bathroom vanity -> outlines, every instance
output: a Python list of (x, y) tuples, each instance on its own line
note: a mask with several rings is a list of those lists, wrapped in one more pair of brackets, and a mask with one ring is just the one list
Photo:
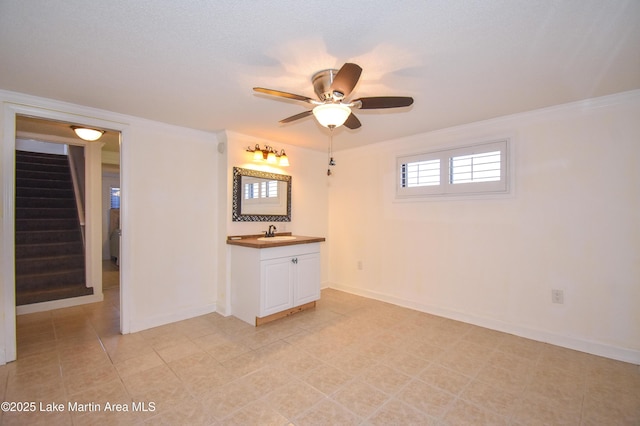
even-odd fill
[(231, 247), (231, 303), (232, 315), (248, 323), (256, 326), (315, 306), (315, 302), (320, 298), (321, 265), (320, 260), (320, 243), (326, 238), (318, 237), (295, 236), (286, 233), (267, 238), (260, 235), (228, 237), (227, 242)]

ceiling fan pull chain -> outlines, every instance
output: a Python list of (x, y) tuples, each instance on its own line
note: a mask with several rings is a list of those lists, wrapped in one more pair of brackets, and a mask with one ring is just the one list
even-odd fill
[[(332, 148), (333, 132), (333, 128), (330, 128), (330, 140), (328, 153), (329, 155), (329, 166), (335, 166), (335, 162), (332, 156)], [(327, 170), (327, 176), (331, 176), (331, 171), (329, 167)]]

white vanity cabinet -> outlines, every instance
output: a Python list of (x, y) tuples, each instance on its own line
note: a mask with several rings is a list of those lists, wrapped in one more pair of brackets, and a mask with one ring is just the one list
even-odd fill
[(267, 317), (282, 313), (282, 316), (295, 312), (302, 307), (313, 303), (320, 298), (320, 277), (321, 271), (319, 242), (281, 246), (259, 249), (239, 246), (231, 246), (231, 303), (232, 315), (252, 325), (259, 325)]
[(307, 254), (294, 254), (281, 258), (261, 260), (260, 265), (261, 270), (260, 285), (260, 308), (259, 317), (263, 317), (319, 299), (320, 293), (320, 256), (318, 252)]

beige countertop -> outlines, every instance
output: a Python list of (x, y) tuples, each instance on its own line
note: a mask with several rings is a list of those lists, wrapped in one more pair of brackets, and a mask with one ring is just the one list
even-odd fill
[[(319, 237), (301, 236), (295, 235), (296, 239), (286, 240), (275, 240), (271, 241), (267, 240), (259, 240), (259, 238), (263, 238), (265, 236), (261, 234), (257, 235), (251, 235), (229, 236), (227, 238), (227, 244), (231, 245), (235, 245), (259, 249), (301, 244), (305, 244), (325, 241), (325, 237)], [(289, 232), (285, 232), (281, 233), (276, 233), (276, 236), (290, 236), (293, 234)]]

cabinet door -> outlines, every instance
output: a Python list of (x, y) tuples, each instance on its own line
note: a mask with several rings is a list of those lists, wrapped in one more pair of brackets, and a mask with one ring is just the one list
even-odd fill
[(320, 276), (321, 272), (320, 257), (320, 253), (313, 253), (304, 255), (296, 256), (297, 261), (294, 265), (295, 275), (294, 297), (293, 306), (297, 306), (320, 299)]
[(259, 317), (264, 317), (277, 312), (293, 307), (293, 271), (291, 258), (288, 257), (261, 261), (261, 280), (260, 303), (260, 312)]

